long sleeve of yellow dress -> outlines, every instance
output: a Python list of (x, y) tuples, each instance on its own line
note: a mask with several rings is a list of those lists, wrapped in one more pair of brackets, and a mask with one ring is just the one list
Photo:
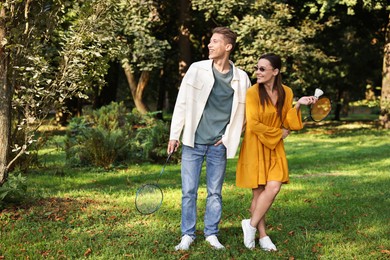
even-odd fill
[(265, 110), (263, 113), (259, 113), (262, 109), (258, 95), (252, 94), (247, 96), (246, 103), (246, 113), (247, 127), (252, 133), (256, 135), (261, 143), (266, 146), (270, 149), (274, 149), (282, 137), (281, 123), (279, 126), (275, 120), (277, 121), (273, 114), (276, 113), (276, 108), (269, 105), (265, 106)]
[(236, 184), (240, 187), (255, 188), (259, 185), (265, 185), (267, 181), (273, 180), (285, 183), (289, 182), (287, 159), (286, 158), (282, 136), (282, 127), (293, 130), (297, 130), (302, 129), (301, 113), (294, 108), (292, 108), (293, 94), (292, 90), (286, 86), (283, 86), (285, 90), (286, 96), (282, 114), (283, 122), (278, 116), (276, 107), (269, 103), (263, 108), (260, 103), (258, 85), (256, 84), (247, 90), (246, 103), (246, 118), (247, 124), (237, 166), (236, 179)]

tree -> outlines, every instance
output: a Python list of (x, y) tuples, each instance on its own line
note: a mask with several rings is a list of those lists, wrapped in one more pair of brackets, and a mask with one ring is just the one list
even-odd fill
[(7, 81), (8, 59), (7, 54), (5, 49), (7, 32), (6, 27), (6, 9), (4, 5), (1, 5), (0, 8), (0, 85), (1, 83), (0, 92), (0, 186), (2, 185), (7, 177), (8, 160), (9, 148), (9, 140), (11, 124), (10, 116), (11, 110), (11, 102), (12, 90), (10, 85), (8, 85)]
[(190, 4), (189, 0), (180, 0), (179, 9), (179, 36), (179, 73), (181, 77), (183, 77), (189, 66), (191, 62), (191, 57), (190, 34), (190, 30), (189, 25), (191, 17), (190, 14)]
[(389, 129), (390, 127), (390, 16), (389, 14), (388, 24), (387, 22), (385, 41), (383, 60), (383, 71), (382, 80), (381, 101), (381, 108), (380, 121), (384, 128)]
[[(100, 54), (102, 49), (100, 44), (92, 44), (95, 36), (89, 33), (98, 20), (99, 8), (91, 9), (95, 13), (74, 26), (68, 28), (67, 32), (57, 30), (60, 24), (66, 22), (60, 19), (59, 13), (65, 9), (65, 4), (69, 5), (69, 2), (45, 1), (6, 1), (2, 6), (0, 29), (2, 40), (1, 52), (2, 56), (0, 74), (3, 90), (1, 96), (0, 116), (1, 124), (1, 138), (0, 156), (1, 160), (0, 173), (0, 185), (6, 181), (8, 169), (26, 152), (29, 146), (35, 142), (35, 133), (51, 110), (61, 107), (67, 99), (77, 96), (84, 97), (84, 90), (94, 84), (101, 82), (106, 70), (105, 63)], [(85, 44), (90, 44), (86, 49)]]
[(203, 11), (207, 20), (215, 21), (215, 25), (229, 25), (238, 35), (238, 47), (234, 54), (234, 58), (236, 65), (245, 69), (251, 77), (253, 74), (253, 67), (257, 62), (258, 57), (262, 54), (268, 52), (273, 52), (279, 54), (284, 60), (284, 67), (289, 72), (283, 74), (284, 80), (299, 93), (306, 92), (307, 88), (314, 92), (314, 82), (316, 78), (312, 76), (318, 63), (324, 63), (329, 62), (329, 58), (318, 48), (311, 41), (318, 30), (322, 30), (324, 26), (309, 19), (294, 23), (294, 11), (293, 7), (285, 3), (278, 1), (246, 1), (242, 0), (216, 1), (200, 0), (193, 4), (195, 9)]
[(311, 41), (329, 57), (334, 57), (331, 62), (322, 64), (318, 68), (320, 80), (319, 84), (324, 87), (326, 93), (331, 96), (336, 104), (335, 116), (334, 119), (339, 120), (342, 113), (347, 114), (349, 102), (358, 100), (364, 98), (366, 87), (369, 84), (376, 86), (380, 86), (381, 74), (382, 47), (384, 42), (384, 28), (387, 18), (386, 10), (387, 6), (387, 1), (360, 0), (325, 1), (320, 0), (304, 1), (295, 1), (293, 0), (289, 2), (296, 9), (296, 20), (302, 20), (309, 19), (325, 25), (324, 30), (319, 31)]
[(119, 10), (121, 18), (118, 24), (119, 27), (118, 36), (127, 45), (122, 47), (122, 52), (119, 57), (124, 69), (136, 108), (142, 113), (145, 113), (149, 110), (142, 100), (145, 89), (150, 81), (150, 75), (153, 70), (162, 68), (166, 50), (170, 48), (168, 42), (163, 39), (159, 39), (153, 35), (154, 29), (161, 23), (160, 15), (155, 1), (134, 0), (132, 1), (121, 1)]
[(97, 15), (88, 11), (91, 10), (99, 10), (99, 18), (95, 20), (95, 25), (90, 28), (90, 35), (94, 35), (93, 40), (87, 48), (96, 44), (102, 47), (98, 53), (103, 57), (105, 62), (103, 68), (107, 69), (109, 61), (119, 61), (122, 65), (133, 100), (136, 107), (141, 113), (145, 113), (149, 110), (143, 99), (144, 92), (150, 80), (152, 71), (162, 68), (166, 50), (170, 47), (168, 43), (165, 39), (159, 39), (154, 35), (156, 29), (161, 23), (158, 6), (154, 0), (134, 0), (130, 1), (124, 0), (98, 0), (96, 1), (86, 0), (81, 7), (76, 20), (76, 24), (81, 23), (91, 15)]

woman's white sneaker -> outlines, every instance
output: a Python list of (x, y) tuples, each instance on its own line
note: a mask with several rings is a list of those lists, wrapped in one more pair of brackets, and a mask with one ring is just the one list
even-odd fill
[(262, 250), (267, 251), (277, 251), (277, 249), (275, 245), (273, 243), (269, 237), (270, 236), (265, 236), (267, 237), (264, 237), (260, 239), (259, 238), (259, 243)]
[(244, 238), (244, 244), (247, 248), (251, 249), (255, 248), (255, 237), (257, 229), (256, 228), (251, 226), (250, 223), (250, 219), (246, 219), (242, 220), (242, 226)]

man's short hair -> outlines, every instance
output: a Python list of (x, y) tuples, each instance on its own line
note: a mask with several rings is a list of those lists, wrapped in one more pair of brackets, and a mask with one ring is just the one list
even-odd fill
[(212, 30), (213, 35), (215, 33), (222, 34), (225, 38), (229, 44), (232, 44), (232, 50), (234, 49), (236, 44), (237, 34), (235, 33), (230, 29), (226, 27), (217, 27)]

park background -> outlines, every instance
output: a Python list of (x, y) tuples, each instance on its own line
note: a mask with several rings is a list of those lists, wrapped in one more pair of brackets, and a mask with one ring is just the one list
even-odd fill
[[(268, 259), (388, 259), (390, 254), (389, 207), (389, 112), (390, 78), (389, 7), (386, 1), (357, 0), (269, 1), (234, 0), (218, 1), (85, 0), (79, 1), (49, 0), (4, 0), (0, 5), (0, 258), (10, 259), (33, 258), (73, 258), (202, 259), (207, 253), (211, 258), (249, 259), (257, 257)], [(238, 45), (231, 59), (253, 79), (253, 67), (262, 53), (273, 52), (283, 56), (283, 82), (292, 88), (296, 96), (311, 94), (320, 87), (332, 101), (333, 109), (327, 120), (319, 124), (306, 121), (304, 130), (294, 133), (286, 143), (292, 183), (284, 187), (269, 216), (271, 235), (276, 241), (280, 252), (269, 254), (245, 250), (241, 242), (240, 220), (248, 215), (250, 191), (235, 188), (235, 159), (230, 161), (224, 191), (225, 206), (220, 239), (229, 249), (223, 252), (211, 251), (201, 238), (189, 252), (174, 252), (173, 247), (180, 239), (180, 153), (174, 155), (162, 180), (165, 197), (162, 209), (148, 217), (137, 213), (134, 206), (135, 191), (142, 184), (155, 180), (165, 159), (170, 118), (181, 79), (192, 62), (208, 58), (207, 46), (212, 28), (217, 26), (228, 26), (238, 34)], [(199, 230), (202, 230), (204, 186), (199, 191)]]

